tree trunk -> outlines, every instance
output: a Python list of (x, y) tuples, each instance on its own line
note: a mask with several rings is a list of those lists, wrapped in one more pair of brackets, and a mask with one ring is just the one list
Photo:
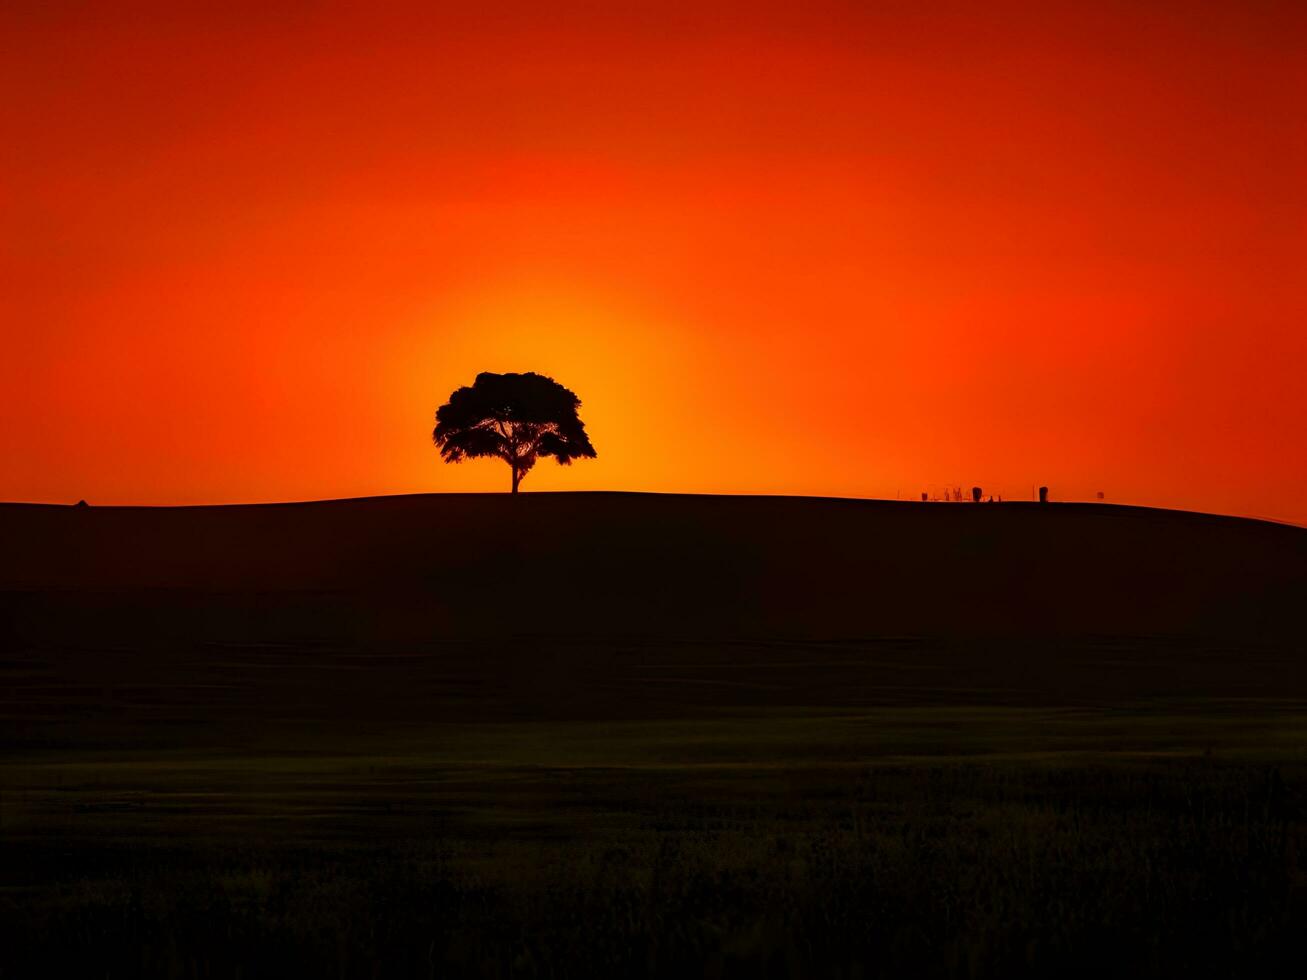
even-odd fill
[(512, 488), (511, 492), (516, 495), (519, 491), (519, 486), (521, 478), (521, 474), (516, 466), (512, 466)]

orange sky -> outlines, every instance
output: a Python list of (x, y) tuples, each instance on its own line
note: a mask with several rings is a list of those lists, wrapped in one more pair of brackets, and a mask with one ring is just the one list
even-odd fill
[(18, 0), (1, 11), (0, 278), (0, 499), (151, 503), (252, 501), (418, 491), (507, 489), (508, 468), (494, 461), (445, 466), (429, 442), (434, 408), (480, 370), (540, 370), (576, 390), (600, 459), (566, 468), (541, 463), (524, 489), (630, 489), (916, 497), (923, 489), (976, 484), (1017, 499), (1046, 482), (1055, 495), (1307, 520), (1307, 4), (1296, 3), (1058, 4), (458, 4), (459, 11), (290, 4), (96, 5)]

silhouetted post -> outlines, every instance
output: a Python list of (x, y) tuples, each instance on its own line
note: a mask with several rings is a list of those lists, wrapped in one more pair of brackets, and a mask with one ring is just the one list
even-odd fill
[(928, 496), (927, 492), (921, 492), (921, 502), (928, 502)]
[(981, 501), (982, 489), (976, 485), (971, 488), (971, 494), (973, 503), (978, 503)]
[(1039, 503), (1047, 503), (1048, 499), (1048, 486), (1041, 486), (1039, 489)]

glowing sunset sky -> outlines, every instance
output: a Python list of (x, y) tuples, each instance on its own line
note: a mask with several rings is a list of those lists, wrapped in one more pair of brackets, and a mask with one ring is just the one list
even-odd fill
[(479, 371), (540, 370), (575, 390), (600, 459), (566, 468), (540, 464), (523, 489), (625, 489), (916, 497), (923, 489), (973, 484), (1022, 500), (1041, 482), (1059, 496), (1307, 519), (1307, 3), (860, 4), (462, 4), (447, 12), (269, 3), (159, 6), (17, 2), (3, 7), (0, 357), (0, 499), (151, 503), (254, 501), (421, 491), (508, 489), (503, 463), (442, 464), (429, 439), (435, 407)]

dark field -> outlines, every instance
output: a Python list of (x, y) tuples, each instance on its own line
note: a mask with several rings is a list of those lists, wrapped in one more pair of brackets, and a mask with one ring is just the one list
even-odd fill
[(1300, 628), (1307, 573), (1307, 532), (1257, 523), (1122, 508), (937, 505), (603, 495), (415, 498), (284, 507), (149, 511), (0, 507), (3, 658), (0, 662), (0, 976), (175, 976), (1299, 976), (1307, 969), (1307, 655)]

